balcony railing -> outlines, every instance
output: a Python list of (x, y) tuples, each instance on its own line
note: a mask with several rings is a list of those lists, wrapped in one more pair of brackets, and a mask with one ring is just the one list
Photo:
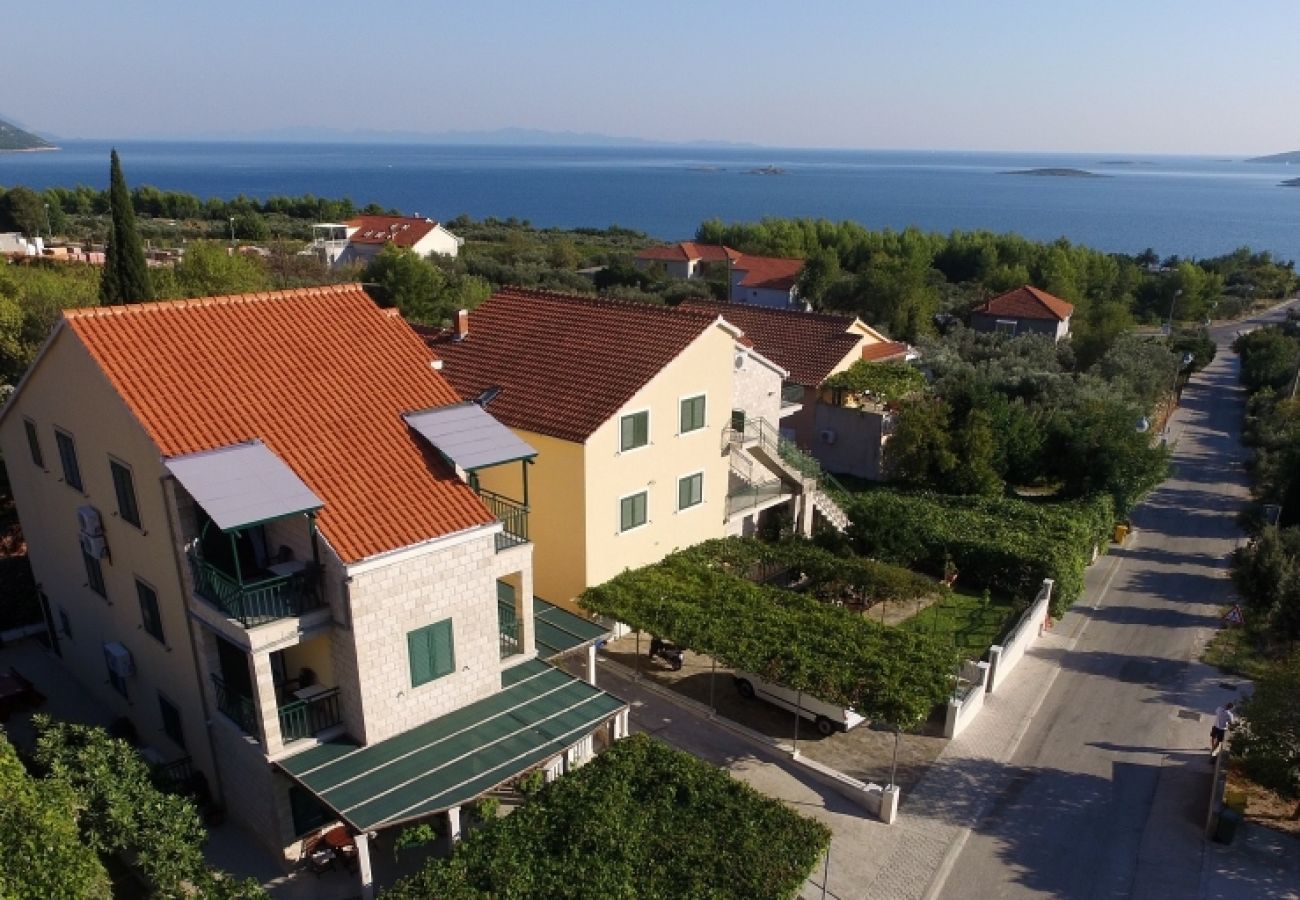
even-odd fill
[(499, 602), (499, 629), (500, 659), (523, 653), (523, 647), (521, 630), (514, 606), (503, 602)]
[(217, 709), (236, 724), (246, 733), (256, 738), (260, 737), (256, 708), (252, 698), (231, 690), (218, 675), (213, 674), (211, 678), (215, 689)]
[(794, 383), (783, 383), (781, 390), (781, 406), (784, 408), (802, 404), (804, 395), (804, 386)]
[(729, 516), (755, 507), (786, 494), (785, 486), (779, 481), (772, 481), (764, 483), (751, 484), (731, 489), (727, 496), (727, 512)]
[(278, 708), (282, 742), (287, 744), (293, 741), (311, 737), (342, 722), (338, 688), (332, 688), (305, 700), (295, 700)]
[(480, 489), (479, 494), (490, 511), (503, 525), (503, 531), (496, 536), (496, 548), (497, 552), (528, 542), (528, 507), (520, 503), (485, 489)]
[(190, 561), (196, 593), (247, 628), (280, 619), (299, 616), (321, 605), (314, 583), (315, 578), (309, 578), (309, 568), (297, 573), (260, 579), (249, 583), (243, 583), (224, 571), (191, 552)]

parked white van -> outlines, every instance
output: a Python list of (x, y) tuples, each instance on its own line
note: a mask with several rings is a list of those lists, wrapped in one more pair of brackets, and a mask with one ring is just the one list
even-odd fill
[(765, 681), (753, 673), (739, 670), (734, 673), (734, 679), (737, 690), (745, 698), (758, 698), (793, 712), (797, 710), (803, 717), (813, 721), (819, 733), (829, 735), (836, 731), (848, 731), (867, 720), (852, 709), (841, 708), (790, 688)]

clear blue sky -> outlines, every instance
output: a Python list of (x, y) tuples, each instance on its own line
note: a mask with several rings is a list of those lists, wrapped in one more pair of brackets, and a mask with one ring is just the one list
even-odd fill
[(1231, 3), (1203, 0), (912, 0), (908, 2), (711, 2), (575, 0), (384, 2), (72, 0), (6, 4), (0, 32), (1, 114), (58, 136), (118, 138), (228, 134), (292, 126), (427, 131), (516, 127), (597, 132), (671, 140), (720, 139), (784, 146), (943, 149), (1104, 150), (1183, 153), (1260, 153), (1300, 148), (1299, 9), (1285, 0)]

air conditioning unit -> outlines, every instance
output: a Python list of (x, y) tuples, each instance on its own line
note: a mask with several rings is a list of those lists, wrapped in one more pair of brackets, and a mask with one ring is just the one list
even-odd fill
[(742, 353), (737, 353), (734, 358), (734, 368), (739, 371), (745, 367), (746, 359), (746, 354)]
[(107, 668), (114, 674), (123, 678), (132, 676), (135, 671), (133, 659), (130, 650), (118, 641), (104, 644), (104, 651)]
[(822, 442), (829, 445), (835, 443), (837, 436), (836, 431), (832, 429), (823, 429), (820, 433), (820, 438)]
[(102, 534), (102, 523), (99, 511), (92, 506), (86, 505), (77, 508), (77, 515), (79, 532), (83, 535), (95, 536)]
[(82, 533), (80, 536), (81, 548), (85, 554), (95, 559), (102, 559), (108, 557), (108, 549), (105, 536), (101, 534), (93, 535)]

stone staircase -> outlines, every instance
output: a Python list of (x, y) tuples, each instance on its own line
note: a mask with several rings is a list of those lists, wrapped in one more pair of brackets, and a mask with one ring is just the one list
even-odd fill
[(818, 461), (801, 450), (792, 442), (782, 437), (776, 429), (764, 420), (758, 419), (753, 427), (746, 423), (746, 435), (758, 434), (751, 452), (781, 478), (807, 494), (809, 503), (814, 513), (821, 515), (825, 522), (840, 532), (846, 531), (851, 521), (843, 505), (849, 497), (848, 491), (828, 473), (824, 471)]

